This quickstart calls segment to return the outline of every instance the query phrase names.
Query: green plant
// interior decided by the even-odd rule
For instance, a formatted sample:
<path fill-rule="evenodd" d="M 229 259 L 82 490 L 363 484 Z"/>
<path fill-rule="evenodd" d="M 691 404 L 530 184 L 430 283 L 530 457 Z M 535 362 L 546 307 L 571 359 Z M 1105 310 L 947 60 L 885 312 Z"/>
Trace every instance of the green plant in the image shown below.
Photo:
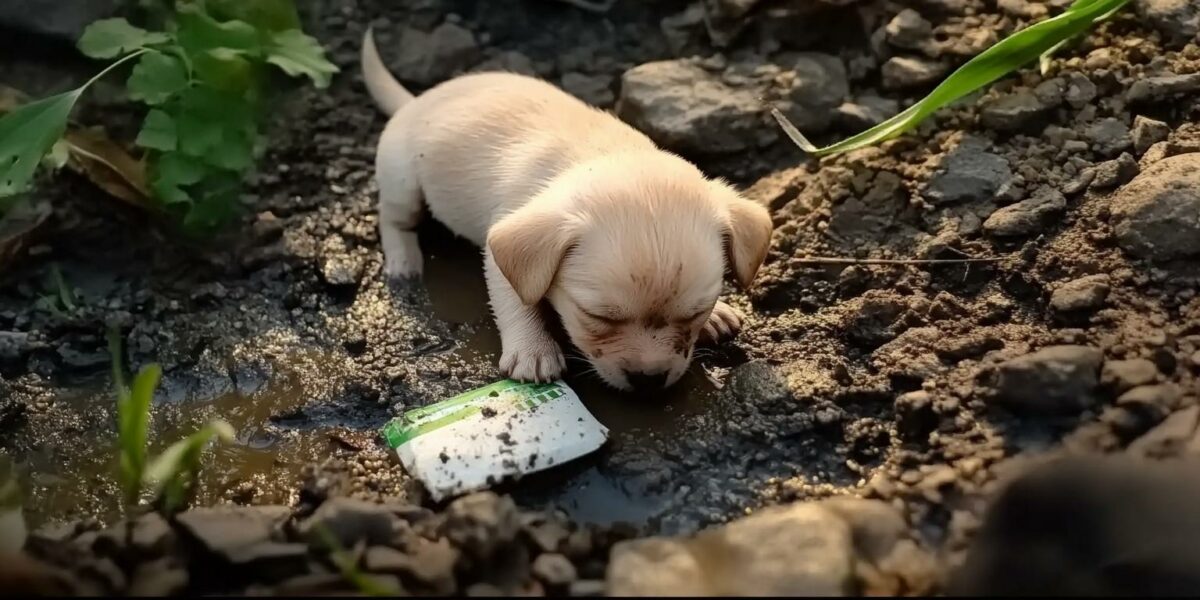
<path fill-rule="evenodd" d="M 367 575 L 361 572 L 354 557 L 347 551 L 342 546 L 328 528 L 321 524 L 313 529 L 330 554 L 330 559 L 338 569 L 343 578 L 365 596 L 374 597 L 395 597 L 403 594 L 403 590 L 394 589 L 390 586 L 383 584 Z"/>
<path fill-rule="evenodd" d="M 866 131 L 842 141 L 825 147 L 817 147 L 801 134 L 791 122 L 776 109 L 772 109 L 772 114 L 791 140 L 805 152 L 817 156 L 833 155 L 876 144 L 893 138 L 913 129 L 936 111 L 1036 60 L 1042 59 L 1043 72 L 1049 56 L 1075 37 L 1081 35 L 1094 25 L 1105 20 L 1125 6 L 1130 0 L 1076 0 L 1067 10 L 1056 16 L 1037 23 L 1010 36 L 989 48 L 960 67 L 923 99 L 899 114 Z"/>
<path fill-rule="evenodd" d="M 147 448 L 149 433 L 151 403 L 161 377 L 161 367 L 155 363 L 143 367 L 134 378 L 132 386 L 126 386 L 121 356 L 121 342 L 115 331 L 109 331 L 108 340 L 112 361 L 113 379 L 117 394 L 117 416 L 119 464 L 118 477 L 127 509 L 139 505 L 144 485 L 150 486 L 153 495 L 160 503 L 159 509 L 169 514 L 184 506 L 189 498 L 200 470 L 202 451 L 214 438 L 229 442 L 233 439 L 234 433 L 231 426 L 222 421 L 215 420 L 190 436 L 172 445 L 148 463 Z"/>
<path fill-rule="evenodd" d="M 266 115 L 272 66 L 289 76 L 305 76 L 320 88 L 327 87 L 337 68 L 327 60 L 318 41 L 302 32 L 291 0 L 178 0 L 174 3 L 156 3 L 165 31 L 150 31 L 132 25 L 124 19 L 106 19 L 90 24 L 79 41 L 79 49 L 90 58 L 119 60 L 79 89 L 21 107 L 0 119 L 0 198 L 27 190 L 37 165 L 63 135 L 71 108 L 88 85 L 120 64 L 137 59 L 125 85 L 130 98 L 149 107 L 135 143 L 145 151 L 151 191 L 165 207 L 183 216 L 185 226 L 200 231 L 223 224 L 236 210 L 241 183 L 259 151 L 262 122 Z"/>

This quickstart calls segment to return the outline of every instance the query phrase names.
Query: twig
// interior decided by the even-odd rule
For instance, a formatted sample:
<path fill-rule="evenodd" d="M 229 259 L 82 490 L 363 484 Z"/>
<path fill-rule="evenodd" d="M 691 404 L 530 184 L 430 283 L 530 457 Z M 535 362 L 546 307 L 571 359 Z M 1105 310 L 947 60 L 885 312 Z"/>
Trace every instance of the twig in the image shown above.
<path fill-rule="evenodd" d="M 824 265 L 926 265 L 949 264 L 980 263 L 989 263 L 1002 261 L 1003 257 L 949 259 L 862 259 L 831 257 L 810 257 L 793 260 L 801 264 Z"/>
<path fill-rule="evenodd" d="M 617 0 L 558 0 L 584 10 L 600 14 L 608 12 L 615 4 Z"/>

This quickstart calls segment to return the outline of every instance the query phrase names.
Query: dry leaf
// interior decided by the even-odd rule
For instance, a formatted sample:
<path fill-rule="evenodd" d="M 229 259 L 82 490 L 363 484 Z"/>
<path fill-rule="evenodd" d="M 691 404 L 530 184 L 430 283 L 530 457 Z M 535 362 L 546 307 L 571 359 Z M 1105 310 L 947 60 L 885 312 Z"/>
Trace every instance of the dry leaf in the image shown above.
<path fill-rule="evenodd" d="M 151 208 L 150 193 L 146 180 L 145 164 L 129 155 L 122 147 L 107 137 L 101 128 L 79 130 L 70 130 L 64 135 L 70 150 L 69 167 L 86 177 L 99 187 L 115 197 L 143 208 Z"/>

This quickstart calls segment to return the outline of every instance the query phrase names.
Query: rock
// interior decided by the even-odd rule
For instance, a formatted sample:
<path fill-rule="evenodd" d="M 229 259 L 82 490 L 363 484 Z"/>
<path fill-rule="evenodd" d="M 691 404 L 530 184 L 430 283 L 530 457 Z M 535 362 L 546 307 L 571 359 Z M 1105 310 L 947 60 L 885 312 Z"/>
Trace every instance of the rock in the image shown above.
<path fill-rule="evenodd" d="M 881 67 L 883 88 L 893 90 L 899 90 L 927 86 L 938 81 L 949 72 L 949 66 L 942 62 L 930 59 L 916 57 L 896 56 L 887 60 Z"/>
<path fill-rule="evenodd" d="M 440 538 L 435 542 L 419 537 L 410 550 L 411 559 L 408 565 L 400 568 L 399 572 L 408 574 L 412 579 L 426 587 L 434 593 L 444 595 L 453 593 L 456 587 L 455 568 L 460 558 L 460 551 L 450 545 L 448 539 Z"/>
<path fill-rule="evenodd" d="M 1054 218 L 1066 209 L 1066 199 L 1061 193 L 1051 187 L 1042 187 L 1029 198 L 1017 203 L 998 209 L 989 216 L 983 224 L 984 231 L 993 237 L 1009 237 L 1031 235 L 1039 232 L 1052 222 Z"/>
<path fill-rule="evenodd" d="M 490 558 L 498 550 L 504 546 L 512 543 L 520 529 L 520 520 L 516 507 L 511 498 L 498 496 L 491 492 L 479 492 L 462 497 L 451 503 L 446 511 L 446 520 L 441 531 L 454 545 L 467 551 L 482 559 Z"/>
<path fill-rule="evenodd" d="M 1134 178 L 1141 171 L 1138 163 L 1129 153 L 1124 152 L 1116 159 L 1110 160 L 1096 165 L 1091 185 L 1093 189 L 1103 190 L 1113 188 L 1126 183 Z"/>
<path fill-rule="evenodd" d="M 1012 93 L 1006 94 L 984 105 L 980 113 L 981 123 L 986 127 L 997 131 L 1012 132 L 1040 130 L 1055 106 L 1046 104 L 1028 89 L 1022 88 Z"/>
<path fill-rule="evenodd" d="M 1092 151 L 1103 156 L 1113 156 L 1131 148 L 1132 142 L 1129 128 L 1121 120 L 1114 117 L 1108 117 L 1097 121 L 1085 129 L 1084 136 L 1090 143 Z"/>
<path fill-rule="evenodd" d="M 129 596 L 136 597 L 165 597 L 178 595 L 185 591 L 189 582 L 188 570 L 176 564 L 172 558 L 163 558 L 154 561 L 142 563 L 137 566 L 130 581 L 128 592 Z"/>
<path fill-rule="evenodd" d="M 1118 243 L 1123 250 L 1138 257 L 1162 261 L 1200 256 L 1200 154 L 1192 153 L 1166 158 L 1151 165 L 1132 181 L 1120 189 L 1113 197 L 1111 203 L 1111 220 Z"/>
<path fill-rule="evenodd" d="M 476 72 L 502 72 L 515 73 L 530 76 L 537 76 L 537 71 L 532 60 L 526 54 L 513 50 L 505 50 L 475 66 L 471 71 Z"/>
<path fill-rule="evenodd" d="M 746 17 L 756 6 L 762 0 L 704 0 L 705 16 L 705 23 L 711 40 L 714 46 L 721 48 L 728 46 L 741 32 L 746 24 Z"/>
<path fill-rule="evenodd" d="M 908 305 L 898 296 L 878 290 L 870 290 L 859 299 L 857 309 L 849 317 L 846 327 L 846 336 L 856 345 L 866 348 L 876 348 L 892 340 L 900 333 L 895 326 L 900 316 L 908 309 Z"/>
<path fill-rule="evenodd" d="M 388 63 L 398 78 L 423 86 L 429 86 L 448 79 L 457 74 L 465 71 L 480 60 L 481 55 L 479 46 L 472 32 L 456 24 L 446 21 L 429 33 L 410 27 L 403 27 L 399 33 L 398 51 L 384 57 L 396 57 Z"/>
<path fill-rule="evenodd" d="M 1165 414 L 1178 408 L 1183 393 L 1176 384 L 1170 383 L 1152 385 L 1142 385 L 1130 389 L 1117 398 L 1116 402 L 1117 406 L 1134 406 L 1138 405 L 1158 407 Z"/>
<path fill-rule="evenodd" d="M 120 595 L 126 588 L 128 580 L 125 574 L 114 561 L 106 558 L 90 558 L 77 567 L 80 577 L 97 582 L 111 595 Z"/>
<path fill-rule="evenodd" d="M 1119 393 L 1123 392 L 1132 388 L 1153 382 L 1158 378 L 1158 367 L 1151 361 L 1146 359 L 1106 360 L 1101 372 L 1101 383 Z"/>
<path fill-rule="evenodd" d="M 299 533 L 313 545 L 323 545 L 322 530 L 333 536 L 343 547 L 351 547 L 362 541 L 374 545 L 388 544 L 393 538 L 394 526 L 399 520 L 387 506 L 346 497 L 339 497 L 328 500 L 320 505 L 314 514 L 300 524 L 298 528 Z"/>
<path fill-rule="evenodd" d="M 11 362 L 15 362 L 24 358 L 30 350 L 31 346 L 28 333 L 12 331 L 0 331 L 0 363 Z"/>
<path fill-rule="evenodd" d="M 806 51 L 797 55 L 790 71 L 785 71 L 775 79 L 784 100 L 779 108 L 800 131 L 817 133 L 825 131 L 832 125 L 838 108 L 849 94 L 849 85 L 845 67 L 840 59 L 831 55 Z"/>
<path fill-rule="evenodd" d="M 907 537 L 909 529 L 903 515 L 889 503 L 878 500 L 870 500 L 847 496 L 840 496 L 821 501 L 821 505 L 838 516 L 850 526 L 857 558 L 874 562 L 878 562 L 884 559 L 901 539 Z"/>
<path fill-rule="evenodd" d="M 1111 290 L 1109 276 L 1105 274 L 1097 274 L 1069 281 L 1058 287 L 1051 296 L 1050 305 L 1056 311 L 1065 313 L 1097 310 L 1103 306 Z"/>
<path fill-rule="evenodd" d="M 775 367 L 762 360 L 754 360 L 734 368 L 729 375 L 728 384 L 721 393 L 737 401 L 752 399 L 756 402 L 764 402 L 768 403 L 785 400 L 791 397 L 786 380 Z"/>
<path fill-rule="evenodd" d="M 104 366 L 110 363 L 111 358 L 106 351 L 80 351 L 72 348 L 64 343 L 57 348 L 57 352 L 64 366 L 83 371 L 96 369 Z"/>
<path fill-rule="evenodd" d="M 690 5 L 681 12 L 664 18 L 660 22 L 660 27 L 673 56 L 682 56 L 691 48 L 698 48 L 704 24 L 705 14 L 705 7 L 700 1 Z"/>
<path fill-rule="evenodd" d="M 1129 444 L 1128 451 L 1131 455 L 1159 458 L 1174 457 L 1181 453 L 1190 441 L 1197 430 L 1197 425 L 1200 420 L 1200 406 L 1192 406 L 1173 413 L 1158 425 Z"/>
<path fill-rule="evenodd" d="M 1015 597 L 1020 596 L 1152 597 L 1193 594 L 1200 589 L 1200 511 L 1195 500 L 1200 494 L 1200 461 L 1189 459 L 1173 461 L 1136 460 L 1128 456 L 1087 456 L 1056 460 L 1025 472 L 1003 489 L 985 515 L 985 520 L 961 567 L 952 574 L 946 592 L 949 596 Z M 1087 541 L 1081 544 L 1081 531 L 1086 531 Z"/>
<path fill-rule="evenodd" d="M 1135 152 L 1140 156 L 1156 143 L 1164 141 L 1168 138 L 1171 130 L 1167 123 L 1139 115 L 1134 120 L 1131 134 Z"/>
<path fill-rule="evenodd" d="M 334 287 L 357 286 L 361 280 L 365 267 L 365 262 L 364 258 L 348 249 L 341 235 L 331 235 L 322 244 L 320 271 L 326 283 Z"/>
<path fill-rule="evenodd" d="M 1132 104 L 1165 100 L 1173 96 L 1192 93 L 1200 89 L 1200 73 L 1182 75 L 1171 75 L 1143 78 L 1135 80 L 1130 86 L 1126 94 L 1127 101 Z"/>
<path fill-rule="evenodd" d="M 0 3 L 0 27 L 52 38 L 62 43 L 74 45 L 78 41 L 86 27 L 95 21 L 112 16 L 118 11 L 121 3 L 117 0 L 30 0 L 22 2 L 8 2 Z"/>
<path fill-rule="evenodd" d="M 607 586 L 605 580 L 577 580 L 570 584 L 567 595 L 571 597 L 601 597 L 605 595 Z"/>
<path fill-rule="evenodd" d="M 232 562 L 235 555 L 242 549 L 269 542 L 280 524 L 291 514 L 291 509 L 281 506 L 195 508 L 175 516 L 177 525 L 206 551 Z"/>
<path fill-rule="evenodd" d="M 564 588 L 577 579 L 577 571 L 569 559 L 561 554 L 555 553 L 542 553 L 534 560 L 531 567 L 531 571 L 534 576 L 548 587 L 559 589 Z"/>
<path fill-rule="evenodd" d="M 1047 347 L 1030 354 L 1009 360 L 994 367 L 989 382 L 994 400 L 1016 412 L 1035 414 L 1068 414 L 1078 412 L 1091 406 L 1095 402 L 1094 391 L 1098 384 L 1098 374 L 1103 356 L 1099 349 L 1085 346 L 1064 345 Z"/>
<path fill-rule="evenodd" d="M 569 93 L 593 106 L 600 107 L 606 107 L 611 106 L 614 100 L 614 95 L 611 88 L 611 78 L 606 75 L 586 75 L 576 72 L 568 72 L 561 77 L 561 87 Z"/>
<path fill-rule="evenodd" d="M 765 129 L 761 104 L 755 91 L 732 88 L 696 64 L 683 60 L 644 63 L 624 73 L 616 111 L 620 117 L 645 133 L 664 147 L 682 152 L 702 153 L 726 153 L 743 151 L 754 146 Z"/>
<path fill-rule="evenodd" d="M 1028 18 L 1039 18 L 1044 17 L 1047 13 L 1047 8 L 1045 4 L 1039 2 L 1035 3 L 1025 0 L 997 0 L 997 7 L 1004 12 L 1017 17 Z"/>
<path fill-rule="evenodd" d="M 1013 174 L 1006 159 L 997 155 L 986 151 L 975 143 L 964 143 L 947 155 L 940 167 L 923 191 L 924 198 L 934 205 L 991 200 L 1011 184 Z"/>
<path fill-rule="evenodd" d="M 933 410 L 933 403 L 931 395 L 927 391 L 919 390 L 900 395 L 896 399 L 894 404 L 896 420 L 900 435 L 906 440 L 923 441 L 936 427 L 939 420 Z"/>
<path fill-rule="evenodd" d="M 927 43 L 932 33 L 932 24 L 926 20 L 916 11 L 910 8 L 905 8 L 886 24 L 884 29 L 887 41 L 895 47 L 912 50 L 919 49 Z"/>
<path fill-rule="evenodd" d="M 1192 0 L 1135 0 L 1134 4 L 1139 16 L 1155 28 L 1159 30 L 1165 39 L 1172 43 L 1179 44 L 1194 40 L 1200 31 L 1200 7 Z"/>
<path fill-rule="evenodd" d="M 1066 89 L 1064 93 L 1064 100 L 1072 107 L 1076 109 L 1080 109 L 1090 104 L 1096 97 L 1098 93 L 1096 85 L 1086 76 L 1077 72 L 1073 72 L 1066 75 Z"/>
<path fill-rule="evenodd" d="M 859 131 L 867 129 L 881 123 L 899 112 L 899 103 L 895 100 L 872 96 L 860 96 L 855 101 L 842 103 L 836 111 L 841 124 L 849 130 Z"/>
<path fill-rule="evenodd" d="M 703 531 L 690 539 L 646 538 L 618 543 L 613 549 L 607 573 L 608 593 L 614 596 L 647 596 L 660 595 L 703 596 L 707 595 L 792 596 L 802 595 L 839 596 L 849 593 L 853 571 L 853 542 L 850 527 L 832 511 L 816 503 L 798 503 L 787 506 L 766 509 L 718 528 Z M 720 556 L 723 576 L 712 578 L 708 560 Z"/>
<path fill-rule="evenodd" d="M 169 524 L 156 512 L 150 512 L 140 517 L 134 522 L 131 539 L 133 547 L 145 555 L 154 556 L 159 556 L 166 553 L 175 542 L 175 534 Z"/>

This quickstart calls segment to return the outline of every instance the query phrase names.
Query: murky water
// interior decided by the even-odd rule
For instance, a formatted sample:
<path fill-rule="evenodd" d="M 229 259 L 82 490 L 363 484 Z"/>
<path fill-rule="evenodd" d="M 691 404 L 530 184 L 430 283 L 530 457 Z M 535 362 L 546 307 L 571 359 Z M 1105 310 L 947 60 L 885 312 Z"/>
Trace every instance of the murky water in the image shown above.
<path fill-rule="evenodd" d="M 344 411 L 321 409 L 333 418 L 313 418 L 313 408 L 335 405 L 354 373 L 337 371 L 345 366 L 343 359 L 327 351 L 295 349 L 245 373 L 179 369 L 165 375 L 152 414 L 151 455 L 217 417 L 229 422 L 236 432 L 236 443 L 218 445 L 204 461 L 197 498 L 203 504 L 227 499 L 258 502 L 293 502 L 304 466 L 347 449 L 338 442 L 348 436 L 374 441 L 375 422 L 338 421 Z M 664 498 L 645 490 L 644 485 L 612 471 L 611 454 L 678 432 L 687 419 L 702 413 L 717 388 L 699 366 L 671 389 L 647 398 L 613 391 L 593 376 L 567 376 L 567 380 L 595 416 L 611 430 L 610 442 L 598 453 L 504 486 L 525 505 L 560 508 L 577 520 L 602 523 L 621 521 L 644 523 L 661 511 Z M 76 383 L 55 399 L 56 435 L 41 439 L 19 458 L 33 497 L 27 512 L 31 524 L 88 515 L 108 520 L 120 515 L 120 492 L 115 482 L 115 404 L 107 373 Z M 499 338 L 489 312 L 478 250 L 434 225 L 421 233 L 427 259 L 425 283 L 435 317 L 448 323 L 467 324 L 473 333 L 451 352 L 470 363 L 494 364 L 500 353 Z M 77 424 L 61 436 L 63 421 Z"/>

